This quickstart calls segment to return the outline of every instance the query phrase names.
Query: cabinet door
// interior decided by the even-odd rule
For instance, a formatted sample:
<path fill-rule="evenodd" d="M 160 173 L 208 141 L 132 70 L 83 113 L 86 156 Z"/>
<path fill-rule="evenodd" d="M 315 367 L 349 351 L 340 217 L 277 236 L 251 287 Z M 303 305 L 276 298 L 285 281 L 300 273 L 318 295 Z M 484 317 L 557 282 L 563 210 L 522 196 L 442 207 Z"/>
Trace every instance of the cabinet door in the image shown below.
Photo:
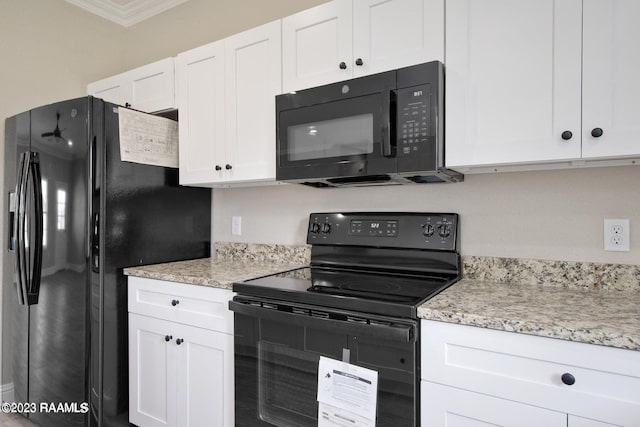
<path fill-rule="evenodd" d="M 175 345 L 173 340 L 167 341 L 166 337 L 175 336 L 174 323 L 129 313 L 129 406 L 130 410 L 129 421 L 134 424 L 141 426 L 176 426 L 176 377 L 175 373 L 176 361 Z"/>
<path fill-rule="evenodd" d="M 457 427 L 480 427 L 485 426 L 522 427 L 567 427 L 567 418 L 566 414 L 477 393 L 425 381 L 421 381 L 421 426 Z"/>
<path fill-rule="evenodd" d="M 175 99 L 175 85 L 174 58 L 166 58 L 166 59 L 140 67 L 127 73 L 128 79 L 131 86 L 131 99 L 127 101 L 137 110 L 148 112 L 153 112 L 171 109 L 175 108 L 176 104 Z"/>
<path fill-rule="evenodd" d="M 227 181 L 275 180 L 275 96 L 281 92 L 281 22 L 278 20 L 228 38 L 225 42 L 225 60 L 226 64 L 225 93 L 227 104 L 226 131 L 226 151 L 225 172 Z M 228 164 L 232 169 L 227 169 Z"/>
<path fill-rule="evenodd" d="M 640 3 L 636 0 L 584 0 L 583 126 L 583 156 L 587 158 L 640 155 L 640 102 L 640 81 L 637 76 L 640 65 L 640 50 L 637 45 L 640 38 L 640 27 L 637 22 L 640 17 Z M 604 131 L 600 137 L 593 137 L 591 132 L 598 128 Z"/>
<path fill-rule="evenodd" d="M 446 8 L 446 123 L 447 165 L 465 171 L 464 166 L 508 164 L 580 158 L 581 108 L 581 0 L 485 0 L 480 2 L 471 0 L 448 0 Z M 571 131 L 571 139 L 562 139 L 564 131 Z"/>
<path fill-rule="evenodd" d="M 351 0 L 335 0 L 287 17 L 282 20 L 283 71 L 283 91 L 288 92 L 348 79 L 353 76 L 352 57 L 352 7 Z M 339 67 L 344 62 L 344 68 Z"/>
<path fill-rule="evenodd" d="M 177 71 L 179 122 L 179 171 L 181 184 L 199 184 L 220 181 L 223 177 L 223 170 L 225 158 L 225 111 L 224 88 L 224 41 L 219 41 L 179 54 L 177 58 Z"/>
<path fill-rule="evenodd" d="M 354 76 L 360 76 L 385 71 L 434 60 L 444 61 L 444 0 L 355 0 L 353 4 L 353 62 L 349 65 L 354 68 Z"/>
<path fill-rule="evenodd" d="M 130 87 L 127 82 L 124 73 L 88 84 L 87 89 L 87 93 L 93 96 L 118 105 L 125 105 L 130 96 L 129 91 Z"/>
<path fill-rule="evenodd" d="M 180 329 L 175 339 L 185 340 L 178 346 L 176 340 L 171 344 L 177 349 L 178 417 L 179 421 L 178 425 L 187 427 L 208 426 L 234 427 L 234 351 L 232 335 L 184 325 L 180 325 Z"/>
<path fill-rule="evenodd" d="M 585 418 L 569 415 L 568 418 L 568 427 L 619 427 L 619 424 L 612 424 Z"/>

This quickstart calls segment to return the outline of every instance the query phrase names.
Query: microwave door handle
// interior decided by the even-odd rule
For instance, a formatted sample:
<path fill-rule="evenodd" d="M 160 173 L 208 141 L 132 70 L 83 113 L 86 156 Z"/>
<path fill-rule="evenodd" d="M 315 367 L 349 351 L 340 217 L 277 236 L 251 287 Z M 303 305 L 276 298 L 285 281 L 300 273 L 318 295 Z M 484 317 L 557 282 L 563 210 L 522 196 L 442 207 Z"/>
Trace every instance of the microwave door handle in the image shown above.
<path fill-rule="evenodd" d="M 384 123 L 381 127 L 381 135 L 382 155 L 385 157 L 394 157 L 395 155 L 392 144 L 391 134 L 393 130 L 393 121 L 394 117 L 392 117 L 393 112 L 391 108 L 392 103 L 395 93 L 390 90 L 382 91 L 382 110 L 381 119 Z M 393 104 L 395 107 L 395 102 Z"/>

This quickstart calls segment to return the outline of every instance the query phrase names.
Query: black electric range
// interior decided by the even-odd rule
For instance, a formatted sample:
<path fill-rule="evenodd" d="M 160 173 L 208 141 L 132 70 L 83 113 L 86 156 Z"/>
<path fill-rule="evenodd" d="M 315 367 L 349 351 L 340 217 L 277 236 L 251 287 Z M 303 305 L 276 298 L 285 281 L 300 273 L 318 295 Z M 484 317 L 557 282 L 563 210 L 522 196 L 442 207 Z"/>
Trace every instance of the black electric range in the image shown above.
<path fill-rule="evenodd" d="M 310 266 L 235 283 L 232 290 L 237 294 L 228 305 L 234 312 L 234 341 L 236 426 L 317 426 L 322 407 L 317 400 L 318 366 L 321 356 L 378 371 L 379 376 L 375 425 L 388 425 L 414 427 L 419 426 L 419 324 L 416 311 L 421 304 L 457 281 L 461 274 L 460 256 L 458 252 L 458 215 L 450 213 L 359 212 L 355 213 L 315 213 L 310 215 L 306 242 L 312 245 Z"/>
<path fill-rule="evenodd" d="M 458 280 L 460 276 L 460 257 L 457 250 L 458 232 L 458 216 L 454 214 L 422 213 L 330 213 L 310 215 L 307 243 L 312 243 L 311 266 L 283 272 L 234 284 L 232 289 L 240 295 L 254 296 L 388 316 L 416 318 L 418 306 Z"/>

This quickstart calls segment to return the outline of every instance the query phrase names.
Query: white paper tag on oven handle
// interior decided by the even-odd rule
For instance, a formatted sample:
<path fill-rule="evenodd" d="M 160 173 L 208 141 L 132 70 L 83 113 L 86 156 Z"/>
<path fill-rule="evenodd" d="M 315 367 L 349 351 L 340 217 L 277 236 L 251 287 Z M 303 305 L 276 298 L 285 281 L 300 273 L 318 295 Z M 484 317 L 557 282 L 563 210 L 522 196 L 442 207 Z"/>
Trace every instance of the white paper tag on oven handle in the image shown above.
<path fill-rule="evenodd" d="M 319 403 L 319 426 L 342 426 L 336 423 L 320 424 L 323 419 L 321 409 L 327 405 L 343 411 L 330 411 L 330 413 L 339 415 L 325 418 L 326 422 L 332 419 L 338 420 L 344 411 L 369 421 L 369 424 L 343 424 L 348 425 L 375 426 L 377 404 L 378 372 L 373 370 L 321 356 L 319 361 L 318 376 L 318 392 L 317 399 Z"/>

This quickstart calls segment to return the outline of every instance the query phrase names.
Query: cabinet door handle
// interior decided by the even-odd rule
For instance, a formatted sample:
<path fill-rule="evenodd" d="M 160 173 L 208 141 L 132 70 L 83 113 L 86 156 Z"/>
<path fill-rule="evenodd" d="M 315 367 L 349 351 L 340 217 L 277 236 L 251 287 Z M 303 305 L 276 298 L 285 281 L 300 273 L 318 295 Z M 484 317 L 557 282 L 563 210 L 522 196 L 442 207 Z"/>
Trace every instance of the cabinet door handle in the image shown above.
<path fill-rule="evenodd" d="M 231 170 L 232 168 L 233 167 L 229 164 L 226 164 L 225 167 L 226 170 Z"/>
<path fill-rule="evenodd" d="M 215 168 L 216 171 L 218 171 L 222 170 L 222 167 L 220 165 L 216 165 Z"/>
<path fill-rule="evenodd" d="M 165 341 L 168 342 L 172 340 L 172 336 L 170 335 L 166 335 L 165 337 Z"/>
<path fill-rule="evenodd" d="M 126 108 L 130 108 L 131 106 L 131 104 L 127 102 L 125 102 L 125 106 Z"/>
<path fill-rule="evenodd" d="M 181 345 L 184 341 L 183 339 L 179 338 L 177 340 L 176 338 L 176 343 L 177 345 Z"/>
<path fill-rule="evenodd" d="M 594 128 L 591 132 L 592 137 L 597 138 L 601 137 L 603 134 L 603 130 L 600 128 Z"/>
<path fill-rule="evenodd" d="M 180 303 L 179 300 L 174 299 L 171 301 L 171 305 L 174 306 L 174 307 Z"/>
<path fill-rule="evenodd" d="M 567 131 L 562 132 L 561 137 L 564 140 L 569 140 L 571 139 L 573 135 L 572 132 L 567 130 Z"/>
<path fill-rule="evenodd" d="M 340 62 L 339 67 L 340 69 L 345 70 L 347 67 L 346 63 L 344 62 Z"/>
<path fill-rule="evenodd" d="M 358 66 L 362 66 L 363 64 L 363 60 L 361 58 L 357 58 L 355 62 L 356 65 Z"/>
<path fill-rule="evenodd" d="M 564 384 L 570 386 L 574 384 L 575 384 L 575 378 L 572 374 L 568 373 L 564 373 L 563 375 L 562 373 L 561 379 Z"/>

